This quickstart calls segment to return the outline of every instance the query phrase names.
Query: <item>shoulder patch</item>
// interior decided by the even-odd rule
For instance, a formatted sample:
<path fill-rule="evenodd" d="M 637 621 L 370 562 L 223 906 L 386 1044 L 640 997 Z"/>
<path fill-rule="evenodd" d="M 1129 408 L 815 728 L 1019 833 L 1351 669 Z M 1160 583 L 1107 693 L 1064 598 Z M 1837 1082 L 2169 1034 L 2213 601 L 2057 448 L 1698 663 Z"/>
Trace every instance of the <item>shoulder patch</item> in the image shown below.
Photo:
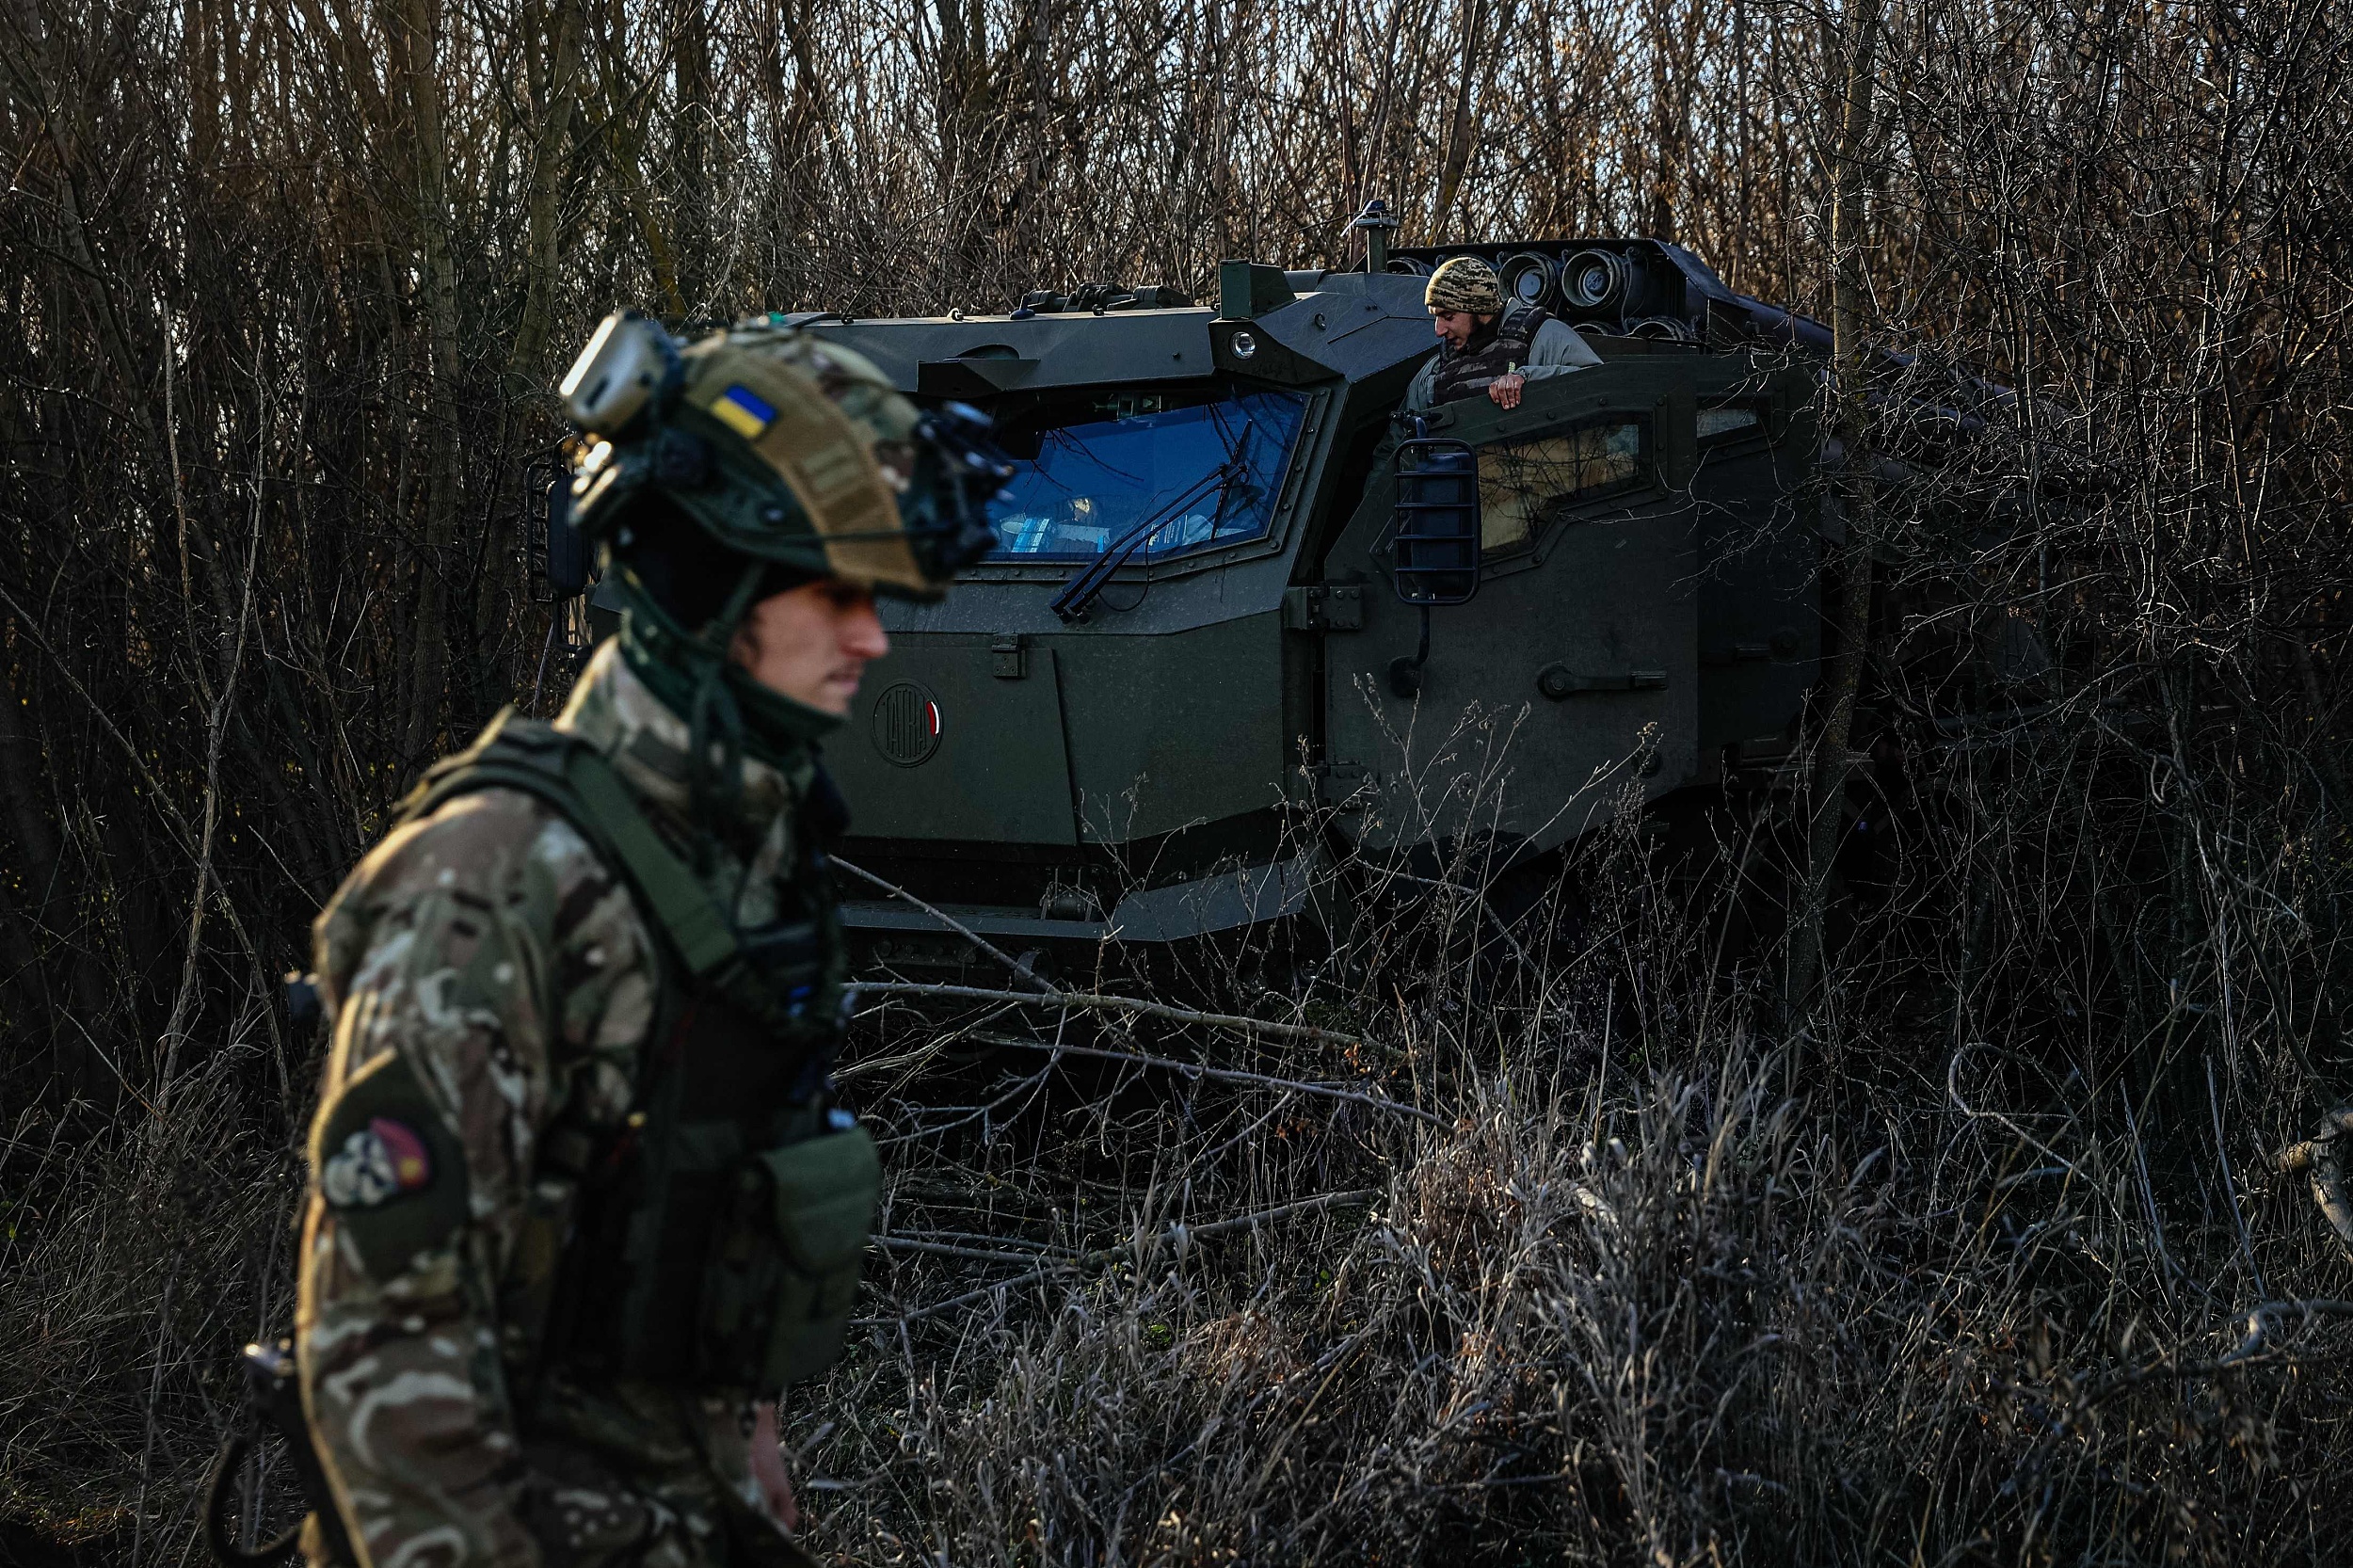
<path fill-rule="evenodd" d="M 315 1118 L 309 1151 L 316 1189 L 370 1275 L 380 1280 L 406 1271 L 417 1253 L 443 1245 L 466 1224 L 469 1208 L 463 1151 L 421 1084 L 405 1054 L 393 1048 L 360 1071 Z"/>
<path fill-rule="evenodd" d="M 342 1146 L 332 1151 L 319 1172 L 322 1192 L 330 1207 L 339 1210 L 374 1208 L 428 1185 L 434 1171 L 430 1153 L 419 1133 L 407 1124 L 388 1117 L 376 1117 L 344 1140 Z"/>

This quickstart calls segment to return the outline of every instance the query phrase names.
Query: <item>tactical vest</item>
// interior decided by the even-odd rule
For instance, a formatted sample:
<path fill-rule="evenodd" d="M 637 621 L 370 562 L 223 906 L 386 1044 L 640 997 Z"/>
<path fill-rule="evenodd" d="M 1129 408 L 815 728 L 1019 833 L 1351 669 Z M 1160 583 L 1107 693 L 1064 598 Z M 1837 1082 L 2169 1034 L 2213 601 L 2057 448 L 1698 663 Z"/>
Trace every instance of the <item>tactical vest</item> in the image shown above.
<path fill-rule="evenodd" d="M 1441 404 L 1484 393 L 1493 381 L 1528 364 L 1533 340 L 1543 326 L 1552 319 L 1543 309 L 1520 305 L 1504 315 L 1496 325 L 1491 339 L 1481 347 L 1459 350 L 1444 349 L 1433 383 L 1433 403 Z"/>
<path fill-rule="evenodd" d="M 454 797 L 494 787 L 527 792 L 565 818 L 626 882 L 661 953 L 660 1002 L 637 1067 L 633 1110 L 620 1131 L 582 1128 L 560 1113 L 546 1132 L 514 1258 L 501 1286 L 502 1351 L 524 1416 L 539 1375 L 552 1366 L 768 1394 L 823 1370 L 840 1354 L 881 1184 L 872 1139 L 831 1101 L 827 1070 L 840 1037 L 843 941 L 831 900 L 810 895 L 796 918 L 742 931 L 663 838 L 605 759 L 584 740 L 506 711 L 496 717 L 472 747 L 438 765 L 402 805 L 399 822 L 419 820 Z M 795 888 L 819 887 L 823 857 L 804 831 Z"/>

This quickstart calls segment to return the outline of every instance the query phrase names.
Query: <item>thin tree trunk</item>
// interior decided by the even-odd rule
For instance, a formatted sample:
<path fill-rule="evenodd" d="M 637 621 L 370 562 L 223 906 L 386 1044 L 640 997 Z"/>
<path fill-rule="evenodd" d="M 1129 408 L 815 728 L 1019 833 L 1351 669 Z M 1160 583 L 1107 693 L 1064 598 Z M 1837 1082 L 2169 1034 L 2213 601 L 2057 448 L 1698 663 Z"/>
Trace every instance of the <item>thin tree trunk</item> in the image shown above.
<path fill-rule="evenodd" d="M 538 391 L 545 376 L 544 358 L 551 331 L 557 268 L 557 211 L 578 94 L 580 61 L 580 24 L 574 0 L 553 0 L 542 16 L 545 53 L 530 50 L 529 75 L 537 119 L 527 202 L 529 272 L 523 310 L 509 360 L 510 371 L 530 391 Z"/>
<path fill-rule="evenodd" d="M 458 312 L 451 240 L 449 164 L 436 57 L 439 17 L 435 0 L 397 0 L 398 12 L 389 19 L 400 88 L 409 116 L 408 145 L 413 232 L 420 272 L 420 316 L 424 328 L 426 417 L 418 432 L 424 450 L 423 539 L 403 763 L 412 768 L 438 745 L 443 726 L 453 627 L 451 583 L 456 565 L 459 415 L 456 403 Z"/>
<path fill-rule="evenodd" d="M 679 287 L 674 249 L 655 210 L 644 165 L 644 153 L 648 138 L 649 108 L 641 103 L 627 77 L 627 13 L 616 10 L 612 30 L 599 40 L 598 63 L 607 149 L 633 224 L 645 244 L 648 261 L 664 311 L 673 318 L 684 314 L 685 305 Z"/>
<path fill-rule="evenodd" d="M 1444 232 L 1448 217 L 1455 203 L 1478 134 L 1472 110 L 1474 79 L 1480 72 L 1481 57 L 1481 25 L 1484 19 L 1484 0 L 1465 0 L 1463 49 L 1444 163 L 1431 216 L 1430 232 L 1433 237 Z"/>
<path fill-rule="evenodd" d="M 1785 1000 L 1792 1016 L 1805 1005 L 1821 963 L 1827 890 L 1841 834 L 1852 719 L 1865 657 L 1872 587 L 1874 525 L 1861 325 L 1867 293 L 1863 244 L 1865 178 L 1881 0 L 1857 0 L 1847 18 L 1845 88 L 1834 161 L 1832 234 L 1834 424 L 1845 459 L 1835 482 L 1844 504 L 1845 541 L 1836 557 L 1839 594 L 1832 623 L 1837 643 L 1817 692 L 1824 718 L 1809 771 L 1805 880 L 1789 952 Z"/>

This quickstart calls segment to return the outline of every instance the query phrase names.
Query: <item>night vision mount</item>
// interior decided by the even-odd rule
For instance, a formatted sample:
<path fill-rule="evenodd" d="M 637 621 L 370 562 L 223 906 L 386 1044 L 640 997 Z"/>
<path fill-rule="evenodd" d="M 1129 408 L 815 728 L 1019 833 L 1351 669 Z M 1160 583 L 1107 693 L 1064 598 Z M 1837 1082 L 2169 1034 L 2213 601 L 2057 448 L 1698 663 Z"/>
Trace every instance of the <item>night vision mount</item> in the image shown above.
<path fill-rule="evenodd" d="M 557 389 L 567 418 L 582 432 L 612 440 L 626 435 L 648 408 L 657 420 L 675 407 L 685 375 L 680 347 L 657 321 L 642 312 L 625 310 L 606 316 Z"/>

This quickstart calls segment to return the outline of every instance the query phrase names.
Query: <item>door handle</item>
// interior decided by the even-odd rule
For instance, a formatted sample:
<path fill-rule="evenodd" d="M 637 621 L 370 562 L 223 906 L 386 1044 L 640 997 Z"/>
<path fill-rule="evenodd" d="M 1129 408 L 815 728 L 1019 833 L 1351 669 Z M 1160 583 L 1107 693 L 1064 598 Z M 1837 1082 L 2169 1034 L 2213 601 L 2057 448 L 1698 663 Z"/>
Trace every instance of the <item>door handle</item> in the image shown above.
<path fill-rule="evenodd" d="M 1537 685 L 1543 696 L 1556 701 L 1585 693 L 1614 692 L 1666 689 L 1669 684 L 1668 671 L 1658 669 L 1641 669 L 1598 673 L 1579 673 L 1557 663 L 1545 667 L 1537 676 Z"/>

